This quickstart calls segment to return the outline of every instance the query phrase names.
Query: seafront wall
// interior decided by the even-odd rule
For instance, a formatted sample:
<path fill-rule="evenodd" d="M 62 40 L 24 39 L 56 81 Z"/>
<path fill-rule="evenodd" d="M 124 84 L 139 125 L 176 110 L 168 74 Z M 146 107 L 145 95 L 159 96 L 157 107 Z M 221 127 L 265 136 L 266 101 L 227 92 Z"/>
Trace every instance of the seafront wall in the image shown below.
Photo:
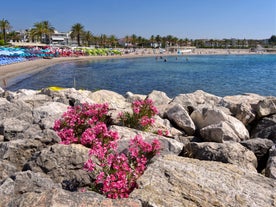
<path fill-rule="evenodd" d="M 255 206 L 270 207 L 276 205 L 276 196 L 275 192 L 276 182 L 276 97 L 267 97 L 256 94 L 247 94 L 223 97 L 219 97 L 202 91 L 197 91 L 187 94 L 180 94 L 173 98 L 169 98 L 164 92 L 156 91 L 144 95 L 128 93 L 124 96 L 111 91 L 101 90 L 93 92 L 84 90 L 66 89 L 57 91 L 47 88 L 38 91 L 21 89 L 15 92 L 0 89 L 0 206 L 6 207 L 11 206 L 139 206 L 213 206 Z M 161 141 L 162 148 L 161 153 L 155 157 L 145 172 L 138 180 L 138 188 L 131 193 L 129 198 L 120 200 L 110 200 L 101 195 L 91 191 L 80 192 L 80 189 L 89 189 L 94 176 L 83 170 L 83 164 L 87 160 L 89 149 L 79 144 L 65 145 L 60 144 L 60 139 L 53 129 L 54 121 L 60 118 L 69 105 L 77 105 L 86 102 L 91 104 L 98 103 L 108 103 L 112 122 L 110 129 L 118 132 L 120 137 L 119 148 L 124 151 L 129 140 L 139 133 L 148 141 L 157 138 Z M 121 126 L 118 121 L 118 114 L 123 111 L 129 111 L 133 100 L 151 98 L 160 113 L 154 117 L 155 123 L 152 129 L 146 132 Z M 169 132 L 165 137 L 153 133 L 159 129 Z"/>

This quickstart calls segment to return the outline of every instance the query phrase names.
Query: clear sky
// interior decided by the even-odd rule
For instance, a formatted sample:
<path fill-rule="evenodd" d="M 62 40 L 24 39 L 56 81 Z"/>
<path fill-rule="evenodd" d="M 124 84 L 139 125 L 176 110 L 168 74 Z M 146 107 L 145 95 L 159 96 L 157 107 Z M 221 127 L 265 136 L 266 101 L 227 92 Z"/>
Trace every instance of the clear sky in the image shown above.
<path fill-rule="evenodd" d="M 133 34 L 147 38 L 153 35 L 159 35 L 164 36 L 171 35 L 181 38 L 197 39 L 202 38 L 216 39 L 231 38 L 264 39 L 269 38 L 273 35 L 276 35 L 276 0 L 2 0 L 0 4 L 0 19 L 7 19 L 14 30 L 27 29 L 33 27 L 34 23 L 46 20 L 59 31 L 66 32 L 70 30 L 73 24 L 80 23 L 83 25 L 85 30 L 89 30 L 95 35 L 105 34 L 109 35 L 113 34 L 118 38 Z"/>

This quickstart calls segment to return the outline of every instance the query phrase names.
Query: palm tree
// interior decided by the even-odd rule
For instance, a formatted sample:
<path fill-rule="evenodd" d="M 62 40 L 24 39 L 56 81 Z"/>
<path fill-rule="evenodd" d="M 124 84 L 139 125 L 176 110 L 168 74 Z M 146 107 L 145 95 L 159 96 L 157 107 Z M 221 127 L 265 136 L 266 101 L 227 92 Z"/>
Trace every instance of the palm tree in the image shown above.
<path fill-rule="evenodd" d="M 81 46 L 80 42 L 81 40 L 81 36 L 83 35 L 84 31 L 84 26 L 79 23 L 77 23 L 73 25 L 71 29 L 71 33 L 70 35 L 72 39 L 77 38 L 77 42 L 78 46 Z"/>
<path fill-rule="evenodd" d="M 87 32 L 84 32 L 83 38 L 84 36 L 84 41 L 85 41 L 87 46 L 90 46 L 91 44 L 91 40 L 92 42 L 93 37 L 92 33 L 89 31 L 85 31 Z"/>
<path fill-rule="evenodd" d="M 54 27 L 48 22 L 50 21 L 41 21 L 43 22 L 38 22 L 34 24 L 34 28 L 32 28 L 30 34 L 32 39 L 36 38 L 37 39 L 41 42 L 50 43 L 50 37 L 54 32 Z"/>
<path fill-rule="evenodd" d="M 137 36 L 134 34 L 131 35 L 131 40 L 133 47 L 135 47 L 137 43 Z"/>
<path fill-rule="evenodd" d="M 105 47 L 107 42 L 107 35 L 106 34 L 102 34 L 100 37 L 100 43 L 101 47 Z"/>
<path fill-rule="evenodd" d="M 110 42 L 112 48 L 114 46 L 116 49 L 117 39 L 115 35 L 111 35 L 109 38 L 109 42 Z"/>
<path fill-rule="evenodd" d="M 3 34 L 4 44 L 6 44 L 7 40 L 6 33 L 10 28 L 11 30 L 10 22 L 9 24 L 8 20 L 3 19 L 1 20 L 0 21 L 0 27 L 1 31 Z"/>
<path fill-rule="evenodd" d="M 55 28 L 51 25 L 49 21 L 43 21 L 42 23 L 44 28 L 44 32 L 46 39 L 46 43 L 50 43 L 50 37 L 54 32 Z"/>

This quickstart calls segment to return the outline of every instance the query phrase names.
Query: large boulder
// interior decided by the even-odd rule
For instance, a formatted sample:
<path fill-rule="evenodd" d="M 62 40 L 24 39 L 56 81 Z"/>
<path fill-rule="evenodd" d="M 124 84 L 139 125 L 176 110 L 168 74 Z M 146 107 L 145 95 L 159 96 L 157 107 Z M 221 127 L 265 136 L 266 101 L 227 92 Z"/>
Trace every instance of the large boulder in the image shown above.
<path fill-rule="evenodd" d="M 251 133 L 251 137 L 254 138 L 259 138 L 257 137 L 269 139 L 276 143 L 276 114 L 272 115 L 271 116 L 262 118 L 252 130 Z"/>
<path fill-rule="evenodd" d="M 184 130 L 187 135 L 193 135 L 195 131 L 195 126 L 187 111 L 179 104 L 175 104 L 177 105 L 173 105 L 167 109 L 166 113 L 166 117 L 174 124 L 179 128 L 179 129 Z"/>
<path fill-rule="evenodd" d="M 8 142 L 4 142 L 0 143 L 0 159 L 4 160 L 9 161 L 9 163 L 15 166 L 18 171 L 22 170 L 22 169 L 24 165 L 35 153 L 39 151 L 43 148 L 43 144 L 38 140 L 30 139 L 20 139 L 16 140 L 13 140 Z"/>
<path fill-rule="evenodd" d="M 171 104 L 178 104 L 182 105 L 190 114 L 193 110 L 204 107 L 208 107 L 212 108 L 215 106 L 219 106 L 221 101 L 222 101 L 222 98 L 208 93 L 201 90 L 198 90 L 192 93 L 182 94 L 181 94 L 177 96 L 172 100 Z"/>
<path fill-rule="evenodd" d="M 24 170 L 30 170 L 34 172 L 38 172 L 45 173 L 53 180 L 57 183 L 62 183 L 64 189 L 70 190 L 74 190 L 82 186 L 89 186 L 92 181 L 93 176 L 91 172 L 88 172 L 83 169 L 84 163 L 88 160 L 89 148 L 84 147 L 83 145 L 76 144 L 66 145 L 60 144 L 56 144 L 43 149 L 40 153 L 36 155 L 28 162 L 24 166 Z"/>
<path fill-rule="evenodd" d="M 249 169 L 255 171 L 256 171 L 257 163 L 257 159 L 253 152 L 249 150 L 240 144 L 238 143 L 233 142 L 221 143 L 205 142 L 199 143 L 194 142 L 190 142 L 184 146 L 183 153 L 184 156 L 201 160 L 206 160 L 215 161 L 234 164 L 240 167 L 241 168 Z"/>
<path fill-rule="evenodd" d="M 98 90 L 98 91 L 91 93 L 88 97 L 95 103 L 108 103 L 110 108 L 113 109 L 121 109 L 121 110 L 126 108 L 130 106 L 130 103 L 127 103 L 125 98 L 121 95 L 115 92 L 106 90 Z"/>
<path fill-rule="evenodd" d="M 144 140 L 151 143 L 153 140 L 157 138 L 159 140 L 161 144 L 161 149 L 162 147 L 160 154 L 175 154 L 179 155 L 182 151 L 184 145 L 174 139 L 147 132 L 145 132 L 125 127 L 117 126 L 114 125 L 110 127 L 110 130 L 117 131 L 120 138 L 118 141 L 118 148 L 120 152 L 126 152 L 128 148 L 130 140 L 135 137 L 135 136 L 140 135 L 142 136 Z"/>
<path fill-rule="evenodd" d="M 118 200 L 105 198 L 103 195 L 98 194 L 94 192 L 73 192 L 67 191 L 59 188 L 55 188 L 50 190 L 47 190 L 41 193 L 37 192 L 31 192 L 16 196 L 11 200 L 7 202 L 0 201 L 0 205 L 3 207 L 17 206 L 24 207 L 33 207 L 37 206 L 44 207 L 95 207 L 99 206 L 104 207 L 118 206 L 131 207 L 142 207 L 142 203 L 136 199 L 120 199 Z"/>
<path fill-rule="evenodd" d="M 247 93 L 246 94 L 230 96 L 226 96 L 223 98 L 222 105 L 225 107 L 229 109 L 233 116 L 240 120 L 243 124 L 247 126 L 254 121 L 256 117 L 256 113 L 257 105 L 260 101 L 265 99 L 264 95 L 263 97 L 257 94 Z"/>
<path fill-rule="evenodd" d="M 4 136 L 5 141 L 17 139 L 24 138 L 24 133 L 30 125 L 31 124 L 23 120 L 20 120 L 16 118 L 7 118 L 3 120 L 0 120 L 0 134 Z"/>
<path fill-rule="evenodd" d="M 267 178 L 249 170 L 241 169 L 237 166 L 223 163 L 207 161 L 202 161 L 195 159 L 185 158 L 173 155 L 168 155 L 161 157 L 151 165 L 150 165 L 143 175 L 138 179 L 138 188 L 133 191 L 129 197 L 138 199 L 146 206 L 156 207 L 165 206 L 172 206 L 176 207 L 189 206 L 193 207 L 200 206 L 208 207 L 221 206 L 237 207 L 254 206 L 270 207 L 276 205 L 276 197 L 275 190 L 276 184 L 275 180 Z"/>
<path fill-rule="evenodd" d="M 274 97 L 269 97 L 265 99 L 260 101 L 259 102 L 257 105 L 256 110 L 259 117 L 263 117 L 268 116 L 274 114 L 276 114 L 276 98 Z"/>
<path fill-rule="evenodd" d="M 69 106 L 62 103 L 56 102 L 49 102 L 51 103 L 46 102 L 41 106 L 38 107 L 33 110 L 34 123 L 37 124 L 39 124 L 42 129 L 48 129 L 53 128 L 55 120 L 59 119 L 64 112 L 67 111 L 68 107 Z"/>
<path fill-rule="evenodd" d="M 148 94 L 147 98 L 153 100 L 155 106 L 158 108 L 158 106 L 166 105 L 169 104 L 169 103 L 172 99 L 168 97 L 166 93 L 165 92 L 153 90 L 150 94 Z"/>
<path fill-rule="evenodd" d="M 230 129 L 231 129 L 231 133 L 235 134 L 234 140 L 238 141 L 245 140 L 249 138 L 249 133 L 245 126 L 244 126 L 242 122 L 237 119 L 236 118 L 226 114 L 221 110 L 217 108 L 211 109 L 205 108 L 201 108 L 203 109 L 192 111 L 194 112 L 190 115 L 197 128 L 200 129 L 212 125 L 216 125 L 213 127 L 216 131 L 219 127 L 227 126 L 228 128 L 224 130 L 224 129 L 220 131 L 226 131 Z M 203 133 L 203 135 L 207 135 L 211 133 L 212 132 L 207 132 L 209 133 Z M 210 137 L 205 136 L 203 138 L 207 139 Z M 223 136 L 219 139 L 223 140 Z M 226 124 L 221 124 L 221 122 L 223 122 Z M 223 135 L 223 132 L 219 134 Z M 210 131 L 210 129 L 207 130 Z"/>
<path fill-rule="evenodd" d="M 265 172 L 266 176 L 271 178 L 276 179 L 276 145 L 274 145 L 269 151 L 269 156 Z"/>
<path fill-rule="evenodd" d="M 253 138 L 255 139 L 251 139 L 240 142 L 240 144 L 241 144 L 253 152 L 257 158 L 258 164 L 257 168 L 258 172 L 262 172 L 263 169 L 265 169 L 267 162 L 269 154 L 269 150 L 274 144 L 271 140 L 259 138 Z"/>

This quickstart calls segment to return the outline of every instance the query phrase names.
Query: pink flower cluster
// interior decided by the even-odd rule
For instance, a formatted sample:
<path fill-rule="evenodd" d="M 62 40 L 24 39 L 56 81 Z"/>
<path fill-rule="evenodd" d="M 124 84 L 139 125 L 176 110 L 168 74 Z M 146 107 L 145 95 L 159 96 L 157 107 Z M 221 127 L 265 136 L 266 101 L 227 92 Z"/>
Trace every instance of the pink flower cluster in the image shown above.
<path fill-rule="evenodd" d="M 98 162 L 101 170 L 97 173 L 96 180 L 93 187 L 97 191 L 105 195 L 109 198 L 115 199 L 120 198 L 127 198 L 129 195 L 137 185 L 136 181 L 144 172 L 148 163 L 155 155 L 159 153 L 161 147 L 159 142 L 156 138 L 151 144 L 144 141 L 142 136 L 138 135 L 130 141 L 129 150 L 128 154 L 121 153 L 117 153 L 115 149 L 107 150 L 105 156 L 101 156 L 95 149 L 91 148 L 90 153 L 90 157 L 85 164 L 85 168 L 89 171 L 97 170 L 95 167 Z"/>
<path fill-rule="evenodd" d="M 119 114 L 120 122 L 121 120 L 122 125 L 132 128 L 134 128 L 145 131 L 146 130 L 154 124 L 154 121 L 153 116 L 155 116 L 158 112 L 157 108 L 154 105 L 152 100 L 150 99 L 146 99 L 144 100 L 137 100 L 133 102 L 132 107 L 133 112 L 132 114 L 128 113 L 129 112 Z"/>
<path fill-rule="evenodd" d="M 62 115 L 61 119 L 55 121 L 54 128 L 58 135 L 61 139 L 63 144 L 80 143 L 84 145 L 89 147 L 89 142 L 92 140 L 87 140 L 87 137 L 83 137 L 83 133 L 89 128 L 95 128 L 96 132 L 102 131 L 102 133 L 104 132 L 103 125 L 108 118 L 107 114 L 109 109 L 107 104 L 95 104 L 91 105 L 87 103 L 86 103 L 72 107 L 68 107 L 68 110 Z"/>
<path fill-rule="evenodd" d="M 84 167 L 86 170 L 96 172 L 96 179 L 93 185 L 94 190 L 114 199 L 119 198 L 127 198 L 132 191 L 137 185 L 136 181 L 144 172 L 148 163 L 161 149 L 160 142 L 156 139 L 151 142 L 153 143 L 148 143 L 143 140 L 142 136 L 138 135 L 130 140 L 129 149 L 127 154 L 117 152 L 117 147 L 118 133 L 110 130 L 107 128 L 106 123 L 108 119 L 108 104 L 96 104 L 92 105 L 84 104 L 73 107 L 69 107 L 67 112 L 63 114 L 61 119 L 56 121 L 54 127 L 61 139 L 63 144 L 79 143 L 91 148 L 89 152 L 89 159 L 85 162 Z M 157 113 L 156 109 L 153 105 L 152 101 L 148 100 L 149 101 L 138 101 L 133 104 L 133 109 L 140 110 L 138 114 L 142 113 L 141 118 L 145 116 L 151 117 Z M 147 121 L 147 119 L 140 119 L 147 123 L 152 123 L 152 121 Z"/>

